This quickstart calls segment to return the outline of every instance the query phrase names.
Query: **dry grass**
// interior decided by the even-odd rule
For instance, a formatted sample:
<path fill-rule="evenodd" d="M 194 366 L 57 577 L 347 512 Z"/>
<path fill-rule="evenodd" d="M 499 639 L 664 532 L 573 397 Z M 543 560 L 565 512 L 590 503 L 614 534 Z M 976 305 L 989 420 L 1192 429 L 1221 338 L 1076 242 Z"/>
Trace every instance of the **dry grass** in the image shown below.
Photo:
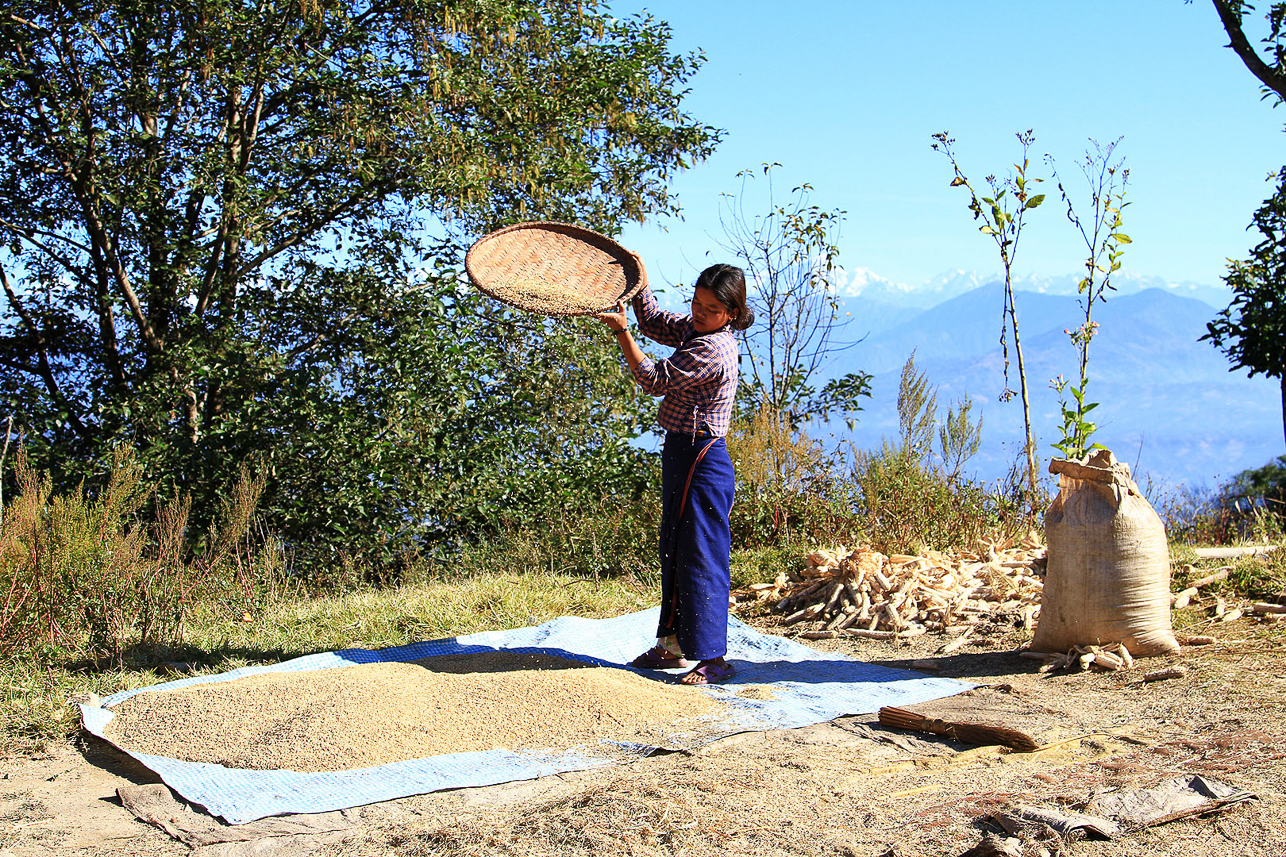
<path fill-rule="evenodd" d="M 188 551 L 190 499 L 183 497 L 157 503 L 153 521 L 142 521 L 142 512 L 152 498 L 153 489 L 144 483 L 142 470 L 127 450 L 118 450 L 106 485 L 94 496 L 82 489 L 57 496 L 47 475 L 34 471 L 20 448 L 14 464 L 18 495 L 4 510 L 0 533 L 0 655 L 15 657 L 38 655 L 121 660 L 127 649 L 151 649 L 179 642 L 193 604 L 203 599 L 225 603 L 236 590 L 249 599 L 253 547 L 249 538 L 256 506 L 264 488 L 264 477 L 252 478 L 245 467 L 222 504 L 205 548 Z"/>
<path fill-rule="evenodd" d="M 1022 803 L 1076 808 L 1100 790 L 1147 787 L 1176 773 L 1202 773 L 1255 793 L 1259 799 L 1206 818 L 1187 819 L 1133 833 L 1119 841 L 1028 842 L 1025 857 L 1046 851 L 1083 857 L 1230 857 L 1277 857 L 1286 821 L 1286 625 L 1248 620 L 1213 624 L 1200 604 L 1190 618 L 1221 642 L 1185 649 L 1181 656 L 1148 659 L 1132 672 L 1039 674 L 1038 664 L 1015 656 L 1031 632 L 1002 622 L 979 628 L 965 647 L 947 656 L 933 654 L 943 640 L 929 634 L 902 645 L 879 641 L 827 640 L 817 646 L 896 668 L 927 657 L 939 674 L 993 687 L 1057 726 L 1072 739 L 1037 753 L 1013 754 L 994 748 L 966 749 L 930 735 L 903 747 L 875 739 L 861 727 L 875 722 L 874 714 L 797 730 L 735 736 L 691 752 L 657 756 L 614 768 L 548 777 L 537 781 L 424 795 L 354 810 L 358 825 L 346 840 L 317 852 L 325 857 L 448 855 L 455 857 L 559 857 L 563 855 L 693 857 L 721 855 L 843 857 L 955 857 L 978 842 L 996 810 Z M 523 599 L 503 596 L 524 588 L 510 578 L 480 585 L 456 602 L 446 591 L 408 590 L 397 613 L 409 620 L 440 598 L 446 612 L 489 604 L 506 617 Z M 328 603 L 326 616 L 316 614 L 319 604 L 283 621 L 316 628 L 359 622 L 372 606 L 362 597 Z M 1180 661 L 1190 670 L 1183 679 L 1145 684 L 1139 678 L 1144 671 Z M 123 857 L 139 844 L 131 839 L 95 852 L 103 857 Z M 22 848 L 43 822 L 0 842 L 0 847 Z M 377 636 L 383 620 L 352 627 L 356 634 Z M 763 615 L 752 620 L 768 632 L 790 633 Z M 561 594 L 589 585 L 556 587 Z"/>

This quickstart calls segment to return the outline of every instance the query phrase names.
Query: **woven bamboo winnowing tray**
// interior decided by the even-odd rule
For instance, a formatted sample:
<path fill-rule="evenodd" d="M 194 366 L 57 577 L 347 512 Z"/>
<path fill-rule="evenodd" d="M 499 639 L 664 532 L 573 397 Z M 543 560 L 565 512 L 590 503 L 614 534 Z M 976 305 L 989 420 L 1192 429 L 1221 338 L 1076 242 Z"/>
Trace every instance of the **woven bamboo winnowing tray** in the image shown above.
<path fill-rule="evenodd" d="M 646 286 L 646 274 L 636 257 L 607 236 L 574 225 L 551 222 L 519 223 L 493 232 L 476 241 L 468 252 L 465 262 L 469 277 L 478 289 L 496 299 L 523 310 L 551 316 L 587 315 L 613 308 L 619 300 L 629 301 Z"/>

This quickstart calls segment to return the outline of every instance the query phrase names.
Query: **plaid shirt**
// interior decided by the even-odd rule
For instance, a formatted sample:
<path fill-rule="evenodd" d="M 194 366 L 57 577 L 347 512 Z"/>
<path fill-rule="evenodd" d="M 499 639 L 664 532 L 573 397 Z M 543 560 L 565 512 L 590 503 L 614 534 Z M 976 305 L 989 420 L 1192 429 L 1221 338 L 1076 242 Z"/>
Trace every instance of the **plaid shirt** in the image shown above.
<path fill-rule="evenodd" d="M 697 334 L 691 317 L 661 310 L 649 288 L 645 288 L 634 300 L 633 304 L 641 333 L 662 344 L 677 348 L 669 358 L 653 362 L 647 355 L 632 373 L 640 386 L 651 395 L 663 396 L 658 415 L 659 425 L 668 431 L 694 433 L 702 422 L 707 423 L 715 436 L 725 436 L 729 430 L 738 378 L 739 349 L 735 333 L 727 326 L 708 334 Z"/>

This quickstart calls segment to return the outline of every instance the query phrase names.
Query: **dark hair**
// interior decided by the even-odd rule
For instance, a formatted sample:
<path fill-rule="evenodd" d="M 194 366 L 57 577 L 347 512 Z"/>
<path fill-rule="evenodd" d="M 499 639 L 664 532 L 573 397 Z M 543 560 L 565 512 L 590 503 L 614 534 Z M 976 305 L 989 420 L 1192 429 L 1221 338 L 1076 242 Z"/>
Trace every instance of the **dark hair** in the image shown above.
<path fill-rule="evenodd" d="M 747 304 L 745 277 L 742 269 L 728 264 L 716 264 L 705 269 L 698 277 L 694 288 L 709 290 L 724 306 L 732 317 L 729 326 L 739 331 L 749 328 L 754 322 L 754 313 Z"/>

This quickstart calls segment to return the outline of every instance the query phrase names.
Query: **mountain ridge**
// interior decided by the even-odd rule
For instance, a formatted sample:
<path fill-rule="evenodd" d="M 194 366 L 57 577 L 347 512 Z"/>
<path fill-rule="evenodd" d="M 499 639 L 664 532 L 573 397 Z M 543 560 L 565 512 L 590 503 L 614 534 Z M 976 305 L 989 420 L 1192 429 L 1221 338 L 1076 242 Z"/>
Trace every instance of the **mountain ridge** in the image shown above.
<path fill-rule="evenodd" d="M 961 269 L 945 270 L 918 287 L 899 283 L 864 268 L 841 270 L 834 284 L 835 293 L 844 298 L 863 298 L 888 304 L 924 310 L 991 283 L 1003 283 L 1003 276 L 997 274 L 985 275 Z M 1158 289 L 1179 296 L 1195 298 L 1219 310 L 1227 305 L 1232 298 L 1232 291 L 1222 284 L 1216 286 L 1188 281 L 1172 281 L 1165 278 L 1123 270 L 1113 275 L 1109 297 L 1131 294 L 1150 289 Z M 1014 287 L 1016 292 L 1069 296 L 1079 295 L 1078 284 L 1083 276 L 1071 273 L 1060 275 L 1023 275 L 1014 280 Z"/>
<path fill-rule="evenodd" d="M 1134 292 L 1114 293 L 1093 312 L 1101 328 L 1090 346 L 1088 400 L 1101 403 L 1091 416 L 1100 426 L 1093 440 L 1112 448 L 1120 459 L 1139 466 L 1139 477 L 1159 484 L 1199 486 L 1224 481 L 1242 470 L 1262 465 L 1283 451 L 1278 381 L 1232 371 L 1226 356 L 1200 338 L 1217 310 L 1205 301 L 1161 288 L 1146 288 Z M 854 432 L 834 423 L 825 427 L 840 441 L 851 441 L 858 449 L 879 449 L 883 440 L 897 438 L 896 396 L 902 366 L 914 352 L 916 366 L 938 389 L 939 408 L 968 394 L 984 420 L 982 449 L 966 469 L 985 483 L 1005 476 L 1023 444 L 1022 412 L 1017 397 L 1005 404 L 996 400 L 1005 387 L 1003 352 L 999 344 L 1003 286 L 993 280 L 893 324 L 876 327 L 827 368 L 821 381 L 856 370 L 872 373 L 872 396 Z M 1074 383 L 1078 376 L 1078 351 L 1064 330 L 1080 325 L 1084 314 L 1075 296 L 1021 292 L 1016 301 L 1039 453 L 1044 460 L 1056 454 L 1050 445 L 1061 436 L 1061 409 L 1050 381 L 1060 375 Z M 866 301 L 859 297 L 840 297 L 842 311 L 861 320 Z M 1019 390 L 1013 339 L 1009 339 L 1009 389 Z"/>

